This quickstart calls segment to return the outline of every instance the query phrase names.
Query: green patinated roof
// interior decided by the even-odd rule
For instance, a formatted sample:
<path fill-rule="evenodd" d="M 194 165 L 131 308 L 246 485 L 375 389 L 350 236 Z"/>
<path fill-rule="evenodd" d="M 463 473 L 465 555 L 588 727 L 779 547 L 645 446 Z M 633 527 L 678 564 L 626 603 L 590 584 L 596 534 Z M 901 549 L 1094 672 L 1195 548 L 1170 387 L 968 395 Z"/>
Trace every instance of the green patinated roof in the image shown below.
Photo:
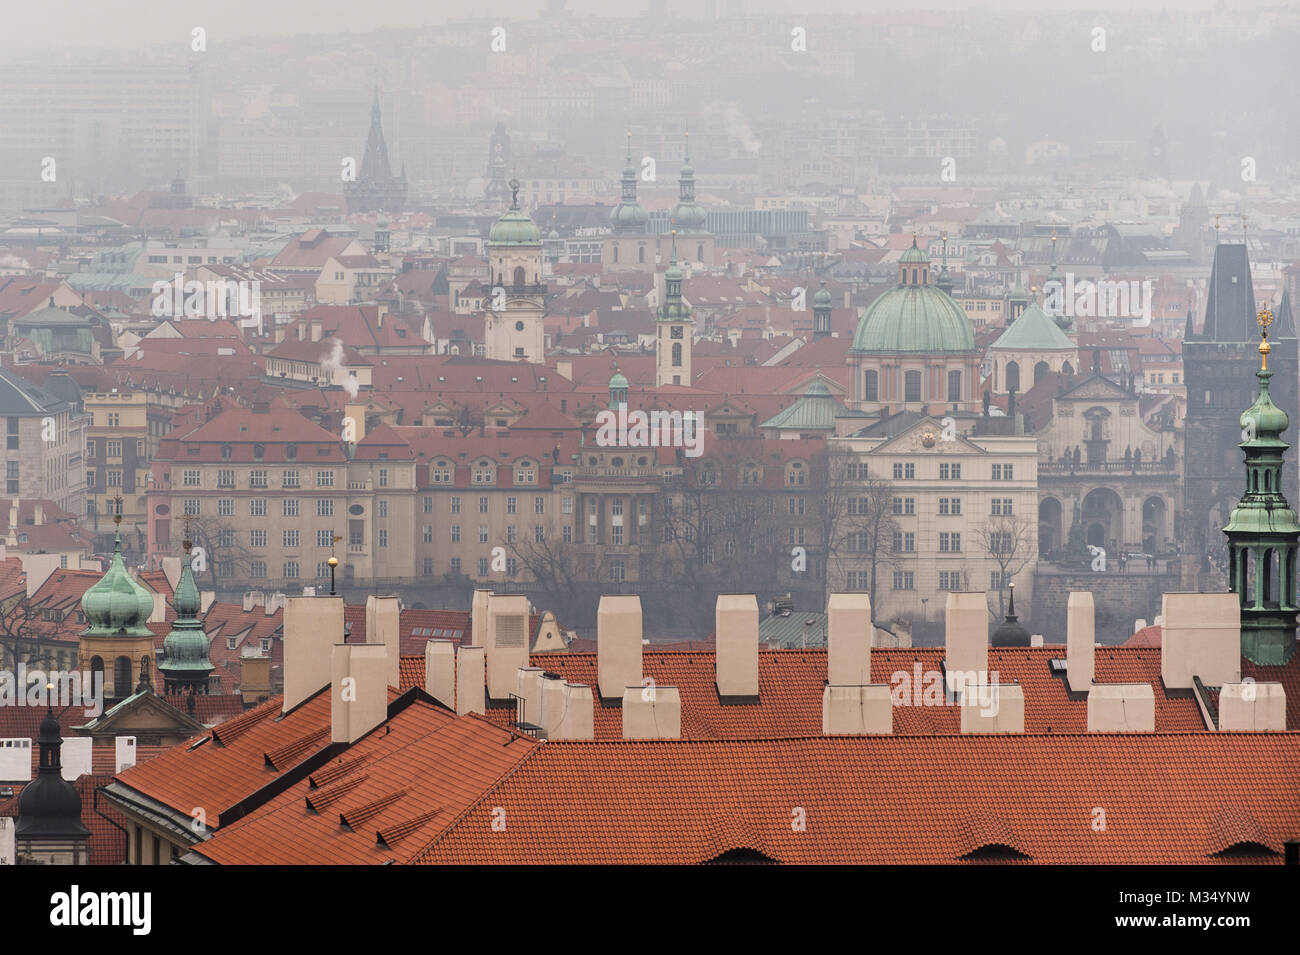
<path fill-rule="evenodd" d="M 830 292 L 826 289 L 823 281 L 820 287 L 813 297 L 814 306 L 826 307 L 832 305 L 832 297 Z"/>
<path fill-rule="evenodd" d="M 541 244 L 540 231 L 530 217 L 516 207 L 512 208 L 493 224 L 490 230 L 488 240 L 489 244 L 497 246 L 533 246 Z"/>
<path fill-rule="evenodd" d="M 864 413 L 848 409 L 834 398 L 822 382 L 814 382 L 803 396 L 771 418 L 761 424 L 759 428 L 769 428 L 785 430 L 811 431 L 815 430 L 834 431 L 836 419 L 852 417 L 865 417 Z"/>
<path fill-rule="evenodd" d="M 929 259 L 925 252 L 918 247 L 914 237 L 912 246 L 904 252 L 900 259 L 900 262 L 909 264 L 916 263 L 928 263 Z"/>
<path fill-rule="evenodd" d="M 990 347 L 994 349 L 1024 351 L 1076 349 L 1075 345 L 1051 317 L 1047 315 L 1036 302 L 1028 305 L 1010 327 L 1006 329 Z"/>
<path fill-rule="evenodd" d="M 967 353 L 975 350 L 974 338 L 968 317 L 958 304 L 943 290 L 933 285 L 900 285 L 884 293 L 867 308 L 860 319 L 851 350 L 856 352 L 879 353 Z"/>
<path fill-rule="evenodd" d="M 643 231 L 648 219 L 648 213 L 638 202 L 621 202 L 610 212 L 610 223 L 618 231 Z"/>
<path fill-rule="evenodd" d="M 102 578 L 83 595 L 81 606 L 89 625 L 83 636 L 110 636 L 124 633 L 130 636 L 153 636 L 146 624 L 153 611 L 152 593 L 132 578 L 126 570 L 122 556 L 120 534 L 116 534 L 113 556 L 108 569 Z"/>
<path fill-rule="evenodd" d="M 80 328 L 90 328 L 89 320 L 59 307 L 51 306 L 45 306 L 28 314 L 20 319 L 16 319 L 14 324 L 18 326 L 72 326 Z"/>
<path fill-rule="evenodd" d="M 187 553 L 182 565 L 182 570 L 173 599 L 173 603 L 177 616 L 163 644 L 164 658 L 157 668 L 166 675 L 205 675 L 215 669 L 209 658 L 209 638 L 197 616 L 201 606 L 201 598 L 193 578 L 187 547 Z"/>
<path fill-rule="evenodd" d="M 808 612 L 794 611 L 787 616 L 773 615 L 761 620 L 759 626 L 759 642 L 785 649 L 818 648 L 827 646 L 827 615 L 823 612 Z"/>
<path fill-rule="evenodd" d="M 628 379 L 620 372 L 616 371 L 609 381 L 609 389 L 625 389 L 629 387 Z"/>

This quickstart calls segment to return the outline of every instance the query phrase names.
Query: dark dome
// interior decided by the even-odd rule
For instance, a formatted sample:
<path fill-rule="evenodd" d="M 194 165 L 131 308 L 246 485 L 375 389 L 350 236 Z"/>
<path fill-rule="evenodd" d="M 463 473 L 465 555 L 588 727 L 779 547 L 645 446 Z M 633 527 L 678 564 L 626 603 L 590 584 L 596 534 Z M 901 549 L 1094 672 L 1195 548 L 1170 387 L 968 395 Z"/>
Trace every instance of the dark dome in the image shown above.
<path fill-rule="evenodd" d="M 994 632 L 991 639 L 991 646 L 996 647 L 1029 647 L 1031 643 L 1031 636 L 1026 628 L 1019 623 L 1014 606 L 1014 584 L 1012 584 L 1008 609 L 1004 622 Z"/>
<path fill-rule="evenodd" d="M 58 750 L 61 746 L 61 731 L 58 721 L 48 713 L 40 726 L 38 741 L 41 751 L 41 768 L 36 779 L 23 788 L 18 800 L 18 816 L 15 832 L 16 837 L 85 837 L 90 834 L 81 822 L 81 798 L 73 784 L 63 779 L 58 758 Z M 51 747 L 55 751 L 47 758 L 46 754 Z"/>

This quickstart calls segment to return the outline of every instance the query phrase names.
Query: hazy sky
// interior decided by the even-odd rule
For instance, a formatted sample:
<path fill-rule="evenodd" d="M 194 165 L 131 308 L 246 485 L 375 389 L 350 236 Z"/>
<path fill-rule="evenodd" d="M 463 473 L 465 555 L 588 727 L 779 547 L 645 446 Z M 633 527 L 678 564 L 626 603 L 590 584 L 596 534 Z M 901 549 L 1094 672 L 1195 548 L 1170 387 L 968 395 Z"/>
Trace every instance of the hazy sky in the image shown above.
<path fill-rule="evenodd" d="M 210 45 L 223 37 L 372 31 L 383 28 L 432 26 L 449 18 L 498 16 L 532 18 L 542 6 L 542 0 L 352 0 L 39 0 L 32 2 L 6 4 L 6 29 L 0 37 L 0 48 L 10 55 L 37 48 L 103 46 L 138 47 L 174 41 L 187 50 L 191 29 L 200 26 L 207 30 Z M 1063 9 L 1200 10 L 1213 6 L 1209 0 L 920 0 L 743 0 L 743 8 L 750 12 L 882 12 L 898 9 L 1008 9 L 1056 13 Z M 647 0 L 567 0 L 566 9 L 582 15 L 609 14 L 616 9 L 635 16 L 646 9 Z M 688 17 L 699 6 L 691 0 L 667 0 L 668 11 Z M 1293 4 L 1295 0 L 1267 3 L 1262 0 L 1227 0 L 1230 9 Z M 718 10 L 729 10 L 734 0 L 718 0 Z"/>

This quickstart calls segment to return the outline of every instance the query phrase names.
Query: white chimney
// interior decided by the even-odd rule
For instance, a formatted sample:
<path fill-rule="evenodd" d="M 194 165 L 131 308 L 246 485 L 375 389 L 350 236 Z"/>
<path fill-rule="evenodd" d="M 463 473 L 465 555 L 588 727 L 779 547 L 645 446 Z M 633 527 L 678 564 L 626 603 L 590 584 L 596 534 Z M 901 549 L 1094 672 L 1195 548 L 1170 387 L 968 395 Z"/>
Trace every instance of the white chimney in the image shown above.
<path fill-rule="evenodd" d="M 571 684 L 566 682 L 563 687 L 564 697 L 564 709 L 557 734 L 553 738 L 571 740 L 594 740 L 594 695 L 589 685 Z"/>
<path fill-rule="evenodd" d="M 166 611 L 166 599 L 164 594 L 157 592 L 151 592 L 151 596 L 153 601 L 153 607 L 148 623 L 160 623 L 165 621 Z"/>
<path fill-rule="evenodd" d="M 1279 683 L 1240 682 L 1227 684 L 1221 688 L 1219 700 L 1219 731 L 1263 731 L 1278 732 L 1286 730 L 1286 697 L 1283 685 Z"/>
<path fill-rule="evenodd" d="M 964 684 L 987 682 L 989 637 L 988 632 L 989 614 L 985 594 L 976 592 L 950 592 L 946 597 L 945 620 L 945 666 L 948 691 L 955 692 Z"/>
<path fill-rule="evenodd" d="M 1133 684 L 1094 684 L 1090 689 L 1087 702 L 1087 732 L 1133 732 L 1150 733 L 1155 731 L 1154 693 L 1151 685 L 1146 683 Z"/>
<path fill-rule="evenodd" d="M 827 604 L 828 684 L 840 686 L 862 686 L 871 684 L 870 656 L 872 632 L 870 596 L 864 593 L 837 593 L 831 595 Z"/>
<path fill-rule="evenodd" d="M 425 649 L 425 689 L 428 694 L 449 708 L 455 709 L 455 646 L 448 640 L 428 640 Z"/>
<path fill-rule="evenodd" d="M 752 594 L 720 594 L 715 603 L 715 638 L 716 682 L 719 695 L 723 697 L 757 697 L 759 693 L 758 662 L 758 639 L 759 613 L 756 597 Z"/>
<path fill-rule="evenodd" d="M 863 685 L 826 685 L 823 692 L 823 735 L 889 735 L 893 732 L 891 687 L 887 684 Z"/>
<path fill-rule="evenodd" d="M 136 736 L 117 736 L 115 740 L 115 760 L 116 772 L 120 772 L 135 765 L 136 761 Z"/>
<path fill-rule="evenodd" d="M 629 686 L 624 689 L 622 697 L 622 734 L 624 739 L 679 739 L 681 735 L 681 698 L 677 687 L 652 684 L 645 686 Z"/>
<path fill-rule="evenodd" d="M 381 644 L 334 644 L 331 655 L 331 712 L 332 742 L 351 744 L 381 724 L 387 718 L 388 696 L 386 648 Z"/>
<path fill-rule="evenodd" d="M 44 503 L 41 501 L 36 501 L 34 504 L 34 526 L 40 526 L 44 525 L 45 521 Z"/>
<path fill-rule="evenodd" d="M 62 779 L 69 781 L 74 781 L 82 775 L 92 774 L 93 746 L 93 739 L 89 737 L 65 737 L 62 741 L 60 761 Z"/>
<path fill-rule="evenodd" d="M 215 591 L 200 591 L 200 612 L 206 614 L 215 601 L 216 595 Z"/>
<path fill-rule="evenodd" d="M 242 608 L 244 612 L 251 612 L 255 605 L 253 600 L 253 596 L 252 592 L 245 592 L 242 601 Z"/>
<path fill-rule="evenodd" d="M 388 656 L 387 678 L 390 686 L 400 687 L 400 599 L 395 595 L 368 595 L 366 605 L 366 642 L 385 645 Z"/>
<path fill-rule="evenodd" d="M 0 738 L 0 780 L 7 782 L 27 782 L 31 780 L 33 742 L 31 738 Z"/>
<path fill-rule="evenodd" d="M 1173 593 L 1164 595 L 1162 601 L 1162 677 L 1166 688 L 1192 688 L 1194 676 L 1198 676 L 1206 686 L 1219 686 L 1240 681 L 1240 598 L 1233 592 L 1218 593 Z"/>
<path fill-rule="evenodd" d="M 332 677 L 332 646 L 344 637 L 344 605 L 342 596 L 296 597 L 288 599 L 283 620 L 284 691 L 282 711 L 287 712 L 329 684 Z"/>
<path fill-rule="evenodd" d="M 1022 687 L 1017 684 L 986 683 L 971 686 L 961 695 L 960 730 L 962 734 L 1024 733 L 1024 696 Z"/>
<path fill-rule="evenodd" d="M 55 571 L 60 568 L 60 557 L 56 554 L 20 554 L 19 558 L 26 578 L 26 593 L 29 598 L 33 596 Z"/>
<path fill-rule="evenodd" d="M 287 599 L 286 595 L 282 592 L 277 592 L 266 598 L 264 608 L 265 616 L 273 616 L 280 608 L 284 607 Z"/>
<path fill-rule="evenodd" d="M 472 597 L 471 608 L 471 646 L 486 647 L 489 623 L 488 616 L 488 606 L 492 591 L 488 590 L 475 590 Z"/>
<path fill-rule="evenodd" d="M 1092 592 L 1070 592 L 1067 601 L 1067 687 L 1074 692 L 1086 692 L 1090 690 L 1095 676 L 1095 625 L 1094 602 Z"/>
<path fill-rule="evenodd" d="M 1030 639 L 1031 639 L 1030 647 L 1039 648 L 1044 646 L 1044 634 L 1033 634 Z"/>
<path fill-rule="evenodd" d="M 471 712 L 484 714 L 486 709 L 484 684 L 485 676 L 485 648 L 480 646 L 462 646 L 457 649 L 456 694 L 456 711 L 459 716 Z"/>
<path fill-rule="evenodd" d="M 489 697 L 494 700 L 507 699 L 516 686 L 516 670 L 529 664 L 528 627 L 529 603 L 524 595 L 493 595 L 489 598 L 487 611 L 488 629 L 486 648 L 487 688 Z"/>
<path fill-rule="evenodd" d="M 548 739 L 559 739 L 567 703 L 566 681 L 555 674 L 547 674 L 538 668 L 532 682 L 535 709 L 530 708 L 524 720 L 539 727 L 541 737 Z M 521 678 L 527 670 L 534 668 L 520 668 Z"/>
<path fill-rule="evenodd" d="M 603 699 L 622 699 L 625 687 L 640 685 L 642 678 L 642 610 L 639 596 L 634 595 L 602 595 L 598 604 L 597 623 L 597 655 L 598 689 Z"/>
<path fill-rule="evenodd" d="M 542 710 L 542 675 L 545 671 L 538 667 L 526 666 L 517 669 L 516 674 L 515 694 L 522 703 L 523 712 L 521 721 L 532 726 L 543 727 Z"/>

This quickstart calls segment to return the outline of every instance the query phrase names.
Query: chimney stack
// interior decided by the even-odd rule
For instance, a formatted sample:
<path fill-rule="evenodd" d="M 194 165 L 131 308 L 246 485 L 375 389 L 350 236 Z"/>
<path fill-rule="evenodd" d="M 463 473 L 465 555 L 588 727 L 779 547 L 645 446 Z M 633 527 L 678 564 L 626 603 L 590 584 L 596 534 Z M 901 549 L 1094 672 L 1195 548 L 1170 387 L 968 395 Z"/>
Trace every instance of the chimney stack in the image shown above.
<path fill-rule="evenodd" d="M 870 596 L 864 593 L 837 593 L 831 595 L 827 606 L 828 684 L 840 686 L 865 686 L 871 683 L 870 657 L 872 628 Z"/>
<path fill-rule="evenodd" d="M 165 595 L 159 592 L 152 592 L 151 595 L 153 602 L 153 609 L 148 621 L 150 623 L 161 623 L 165 622 L 166 610 L 166 600 Z"/>
<path fill-rule="evenodd" d="M 662 686 L 652 683 L 645 686 L 629 686 L 624 689 L 622 697 L 622 734 L 624 739 L 679 739 L 681 735 L 681 700 L 678 688 Z"/>
<path fill-rule="evenodd" d="M 174 592 L 178 585 L 181 574 L 181 558 L 176 556 L 166 556 L 162 558 L 161 567 L 170 588 Z"/>
<path fill-rule="evenodd" d="M 597 651 L 598 689 L 602 699 L 622 699 L 626 687 L 639 687 L 642 680 L 642 610 L 639 595 L 603 595 L 598 603 L 597 624 Z"/>
<path fill-rule="evenodd" d="M 1219 593 L 1173 593 L 1164 595 L 1162 601 L 1162 679 L 1167 688 L 1192 688 L 1194 675 L 1209 687 L 1240 682 L 1241 647 L 1240 640 L 1240 598 L 1233 592 Z"/>
<path fill-rule="evenodd" d="M 1249 682 L 1225 684 L 1221 689 L 1219 701 L 1219 731 L 1281 732 L 1286 730 L 1286 695 L 1282 683 L 1257 683 Z"/>
<path fill-rule="evenodd" d="M 1074 692 L 1087 692 L 1091 689 L 1095 674 L 1095 623 L 1093 593 L 1085 592 L 1069 592 L 1067 604 L 1067 687 Z"/>
<path fill-rule="evenodd" d="M 976 683 L 987 682 L 989 637 L 988 632 L 989 613 L 984 593 L 974 592 L 950 592 L 946 597 L 945 620 L 945 664 L 947 689 L 954 693 L 972 680 Z"/>
<path fill-rule="evenodd" d="M 455 647 L 449 640 L 428 640 L 425 649 L 425 689 L 428 694 L 450 709 L 455 709 Z"/>
<path fill-rule="evenodd" d="M 562 686 L 563 700 L 563 713 L 559 723 L 558 732 L 549 738 L 571 740 L 594 740 L 594 699 L 592 688 L 586 685 L 570 684 L 566 682 Z M 542 706 L 546 706 L 546 698 L 544 694 Z"/>
<path fill-rule="evenodd" d="M 891 687 L 886 684 L 866 685 L 827 685 L 823 689 L 823 735 L 885 735 L 893 733 Z"/>
<path fill-rule="evenodd" d="M 478 646 L 462 646 L 457 649 L 456 660 L 456 711 L 459 716 L 471 712 L 483 715 L 486 709 L 484 692 L 485 668 L 485 648 Z"/>
<path fill-rule="evenodd" d="M 385 645 L 388 656 L 387 680 L 389 686 L 400 687 L 400 601 L 396 595 L 387 595 L 381 596 L 369 595 L 366 604 L 366 643 Z"/>
<path fill-rule="evenodd" d="M 1024 696 L 1022 687 L 1014 684 L 990 683 L 986 680 L 976 685 L 969 685 L 961 700 L 960 729 L 962 734 L 1024 733 Z"/>
<path fill-rule="evenodd" d="M 322 321 L 318 318 L 313 318 L 310 322 L 310 339 L 312 343 L 317 343 L 321 341 L 322 335 Z"/>
<path fill-rule="evenodd" d="M 1150 683 L 1132 684 L 1094 684 L 1090 689 L 1087 702 L 1087 732 L 1133 732 L 1150 733 L 1155 731 L 1155 714 L 1154 693 Z"/>
<path fill-rule="evenodd" d="M 471 610 L 471 646 L 486 647 L 488 629 L 488 604 L 493 592 L 489 590 L 475 590 L 472 597 Z"/>
<path fill-rule="evenodd" d="M 44 502 L 37 500 L 39 501 L 34 502 L 34 526 L 41 526 L 45 523 Z"/>
<path fill-rule="evenodd" d="M 758 663 L 758 639 L 759 615 L 756 597 L 752 594 L 718 594 L 715 606 L 715 649 L 717 689 L 720 697 L 759 697 Z"/>
<path fill-rule="evenodd" d="M 284 689 L 282 711 L 286 713 L 330 683 L 332 676 L 332 648 L 344 635 L 344 606 L 342 596 L 326 597 L 296 597 L 288 599 L 283 620 L 283 667 Z"/>
<path fill-rule="evenodd" d="M 488 696 L 493 700 L 507 699 L 516 686 L 516 673 L 519 668 L 529 666 L 528 628 L 529 606 L 527 598 L 522 595 L 492 595 L 489 599 L 487 644 L 485 648 Z"/>
<path fill-rule="evenodd" d="M 331 663 L 331 742 L 351 744 L 381 724 L 387 718 L 388 696 L 386 648 L 381 644 L 336 644 L 332 646 Z"/>
<path fill-rule="evenodd" d="M 516 673 L 515 694 L 522 703 L 522 722 L 535 727 L 544 727 L 542 716 L 542 678 L 545 671 L 538 667 L 525 666 L 519 667 Z"/>

